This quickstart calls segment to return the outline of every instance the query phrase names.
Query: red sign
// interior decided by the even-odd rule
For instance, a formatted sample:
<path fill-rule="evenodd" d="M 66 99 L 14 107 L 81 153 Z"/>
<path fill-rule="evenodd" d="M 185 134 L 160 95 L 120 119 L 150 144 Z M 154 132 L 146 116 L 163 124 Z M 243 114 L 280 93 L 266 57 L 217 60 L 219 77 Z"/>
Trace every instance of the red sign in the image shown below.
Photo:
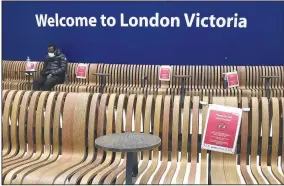
<path fill-rule="evenodd" d="M 77 68 L 76 76 L 77 78 L 81 78 L 85 79 L 87 75 L 88 65 L 86 64 L 79 64 Z"/>
<path fill-rule="evenodd" d="M 35 71 L 36 66 L 36 62 L 28 62 L 26 65 L 26 70 L 29 71 Z"/>
<path fill-rule="evenodd" d="M 202 148 L 209 150 L 222 152 L 227 153 L 234 153 L 235 151 L 240 124 L 241 121 L 242 109 L 237 108 L 233 107 L 228 107 L 220 105 L 210 105 L 208 111 L 206 125 L 203 137 Z"/>
<path fill-rule="evenodd" d="M 236 72 L 231 72 L 226 74 L 228 84 L 228 88 L 236 87 L 239 86 L 239 82 L 238 73 Z"/>
<path fill-rule="evenodd" d="M 162 66 L 160 67 L 159 76 L 159 80 L 164 81 L 170 81 L 171 75 L 171 67 L 169 66 Z"/>

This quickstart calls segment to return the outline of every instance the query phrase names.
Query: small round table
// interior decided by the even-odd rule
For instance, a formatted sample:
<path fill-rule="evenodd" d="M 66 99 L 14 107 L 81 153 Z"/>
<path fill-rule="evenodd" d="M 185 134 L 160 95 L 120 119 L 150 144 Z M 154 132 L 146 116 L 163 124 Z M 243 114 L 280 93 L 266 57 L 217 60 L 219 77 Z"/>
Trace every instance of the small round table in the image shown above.
<path fill-rule="evenodd" d="M 260 78 L 266 79 L 265 80 L 265 84 L 266 96 L 269 100 L 270 98 L 270 85 L 271 81 L 269 80 L 274 79 L 280 78 L 277 76 L 261 76 Z"/>
<path fill-rule="evenodd" d="M 106 81 L 105 83 L 106 80 L 104 79 L 108 76 L 110 76 L 110 74 L 98 73 L 93 73 L 95 74 L 91 74 L 94 75 L 99 76 L 100 88 L 100 93 L 103 93 L 103 89 L 105 85 Z"/>
<path fill-rule="evenodd" d="M 138 175 L 138 167 L 137 152 L 139 151 L 150 150 L 154 148 L 159 146 L 161 143 L 161 139 L 157 136 L 149 134 L 143 133 L 127 132 L 125 133 L 116 133 L 99 137 L 95 141 L 95 145 L 100 148 L 107 151 L 118 152 L 125 152 L 127 153 L 126 162 L 126 184 L 132 184 L 132 176 L 135 177 Z"/>

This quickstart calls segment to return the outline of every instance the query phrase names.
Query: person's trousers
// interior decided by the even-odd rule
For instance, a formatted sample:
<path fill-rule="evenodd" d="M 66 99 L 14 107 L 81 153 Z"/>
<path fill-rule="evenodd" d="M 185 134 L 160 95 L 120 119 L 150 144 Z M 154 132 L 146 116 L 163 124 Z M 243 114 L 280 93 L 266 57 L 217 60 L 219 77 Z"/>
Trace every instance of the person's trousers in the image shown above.
<path fill-rule="evenodd" d="M 47 78 L 46 76 L 40 76 L 38 79 L 34 80 L 33 85 L 33 90 L 37 90 L 50 91 L 55 85 L 59 84 L 64 83 L 64 79 L 57 76 L 53 76 L 48 79 Z"/>

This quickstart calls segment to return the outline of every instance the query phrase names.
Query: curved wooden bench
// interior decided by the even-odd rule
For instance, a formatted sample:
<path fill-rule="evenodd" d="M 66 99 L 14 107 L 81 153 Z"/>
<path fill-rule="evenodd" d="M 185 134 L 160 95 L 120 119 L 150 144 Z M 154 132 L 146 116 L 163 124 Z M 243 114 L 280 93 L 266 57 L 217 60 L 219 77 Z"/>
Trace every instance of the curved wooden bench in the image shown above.
<path fill-rule="evenodd" d="M 2 177 L 5 177 L 8 172 L 9 172 L 18 166 L 24 164 L 24 162 L 29 161 L 30 158 L 32 158 L 34 151 L 35 148 L 34 143 L 34 136 L 33 129 L 35 125 L 35 121 L 36 109 L 38 102 L 39 97 L 41 92 L 34 92 L 31 98 L 29 106 L 29 109 L 27 121 L 27 131 L 28 145 L 28 149 L 26 153 L 21 157 L 17 157 L 17 159 L 13 158 L 14 159 L 8 162 L 4 162 L 2 165 L 3 168 Z"/>
<path fill-rule="evenodd" d="M 25 154 L 26 150 L 25 130 L 25 128 L 26 124 L 28 107 L 32 93 L 31 91 L 26 91 L 22 99 L 20 110 L 19 113 L 20 111 L 18 122 L 18 132 L 19 130 L 16 140 L 18 137 L 19 141 L 19 145 L 17 142 L 16 145 L 17 146 L 11 147 L 15 150 L 13 150 L 6 156 L 2 156 L 2 163 L 4 164 L 10 161 L 15 160 L 21 157 Z M 3 142 L 5 141 L 4 139 Z M 4 122 L 3 123 L 4 125 Z"/>
<path fill-rule="evenodd" d="M 9 126 L 11 128 L 7 134 L 5 130 L 3 136 L 5 142 L 8 138 L 8 143 L 10 142 L 9 148 L 10 148 L 9 154 L 5 153 L 2 156 L 2 160 L 4 161 L 16 155 L 18 151 L 19 146 L 18 145 L 18 139 L 17 126 L 17 122 L 19 118 L 20 107 L 22 99 L 24 95 L 25 91 L 17 91 L 15 95 L 14 100 L 10 99 L 13 103 L 10 104 L 12 104 L 11 119 L 10 118 L 11 122 Z M 11 95 L 12 97 L 13 95 L 13 91 Z M 4 125 L 6 129 L 7 125 Z M 6 136 L 8 135 L 9 137 L 7 138 Z M 7 117 L 7 115 L 3 116 L 6 117 Z M 4 145 L 4 149 L 6 148 Z M 6 121 L 5 124 L 7 124 Z M 9 103 L 8 104 L 9 106 Z M 9 141 L 10 140 L 12 141 Z"/>
<path fill-rule="evenodd" d="M 104 168 L 99 172 L 97 174 L 94 178 L 92 182 L 92 184 L 100 184 L 104 178 L 108 175 L 118 167 L 122 159 L 122 153 L 118 152 L 114 154 L 116 155 L 115 156 L 114 159 L 109 166 Z M 125 107 L 126 96 L 127 95 L 123 94 L 119 96 L 118 101 L 117 114 L 117 118 L 115 124 L 115 132 L 117 133 L 121 133 L 123 129 L 123 112 L 126 108 Z"/>
<path fill-rule="evenodd" d="M 24 169 L 17 173 L 17 177 L 11 182 L 14 184 L 20 184 L 24 183 L 34 174 L 40 173 L 38 172 L 34 172 L 32 171 L 37 171 L 37 169 L 49 164 L 50 163 L 54 162 L 59 156 L 59 137 L 60 119 L 60 115 L 62 114 L 64 99 L 66 95 L 66 93 L 51 93 L 47 101 L 46 108 L 46 116 L 45 121 L 46 121 L 44 129 L 44 135 L 45 151 L 41 159 L 29 166 L 24 168 Z M 50 130 L 51 126 L 53 130 L 53 132 L 51 135 L 50 131 Z M 51 137 L 52 135 L 52 145 L 51 142 Z M 34 177 L 38 177 L 35 174 Z"/>
<path fill-rule="evenodd" d="M 39 103 L 35 103 L 35 120 L 36 118 L 35 124 L 31 127 L 35 127 L 35 128 L 37 135 L 35 136 L 36 142 L 35 146 L 36 145 L 35 149 L 36 149 L 35 153 L 31 154 L 33 155 L 25 159 L 21 158 L 20 160 L 16 162 L 11 162 L 14 164 L 6 163 L 9 164 L 11 165 L 5 167 L 3 170 L 2 176 L 4 177 L 5 175 L 4 183 L 9 184 L 11 183 L 11 181 L 14 177 L 14 172 L 16 172 L 26 165 L 28 165 L 33 162 L 37 161 L 41 156 L 43 152 L 42 135 L 42 131 L 43 115 L 43 111 L 45 103 L 49 94 L 49 92 L 43 92 L 39 95 L 38 102 Z"/>
<path fill-rule="evenodd" d="M 91 124 L 95 125 L 96 137 L 102 136 L 104 133 L 105 117 L 106 107 L 108 103 L 109 99 L 109 95 L 107 94 L 103 94 L 102 96 L 97 98 L 99 102 L 99 98 L 101 102 L 94 103 L 94 101 L 92 105 L 97 108 L 97 111 L 91 115 L 90 114 L 90 118 Z M 92 161 L 83 167 L 74 174 L 71 178 L 69 184 L 77 184 L 84 176 L 86 174 L 91 170 L 96 167 L 102 163 L 104 154 L 102 150 L 100 149 L 96 149 L 95 147 L 95 151 L 97 154 L 95 158 L 94 150 L 90 151 L 89 152 L 90 157 L 93 157 Z M 94 140 L 92 140 L 88 143 L 93 147 L 90 147 L 94 149 Z"/>
<path fill-rule="evenodd" d="M 61 184 L 123 184 L 125 180 L 125 170 L 126 166 L 124 153 L 110 153 L 94 147 L 94 138 L 115 132 L 132 131 L 150 133 L 161 136 L 162 146 L 151 151 L 145 151 L 138 154 L 139 165 L 137 177 L 132 180 L 140 184 L 194 184 L 198 183 L 205 184 L 238 184 L 242 183 L 251 184 L 283 184 L 283 175 L 278 166 L 280 130 L 283 120 L 284 98 L 272 97 L 269 101 L 266 97 L 258 98 L 254 97 L 248 98 L 242 97 L 239 105 L 237 97 L 210 97 L 210 92 L 201 99 L 205 102 L 243 108 L 250 108 L 251 112 L 243 112 L 240 136 L 240 154 L 226 154 L 211 151 L 211 157 L 207 160 L 208 150 L 201 150 L 201 158 L 199 158 L 199 128 L 204 129 L 208 105 L 202 105 L 202 110 L 199 109 L 200 96 L 184 96 L 184 109 L 180 108 L 180 96 L 160 95 L 154 96 L 115 94 L 64 93 L 54 92 L 11 91 L 4 90 L 2 97 L 5 102 L 3 116 L 6 120 L 3 124 L 3 128 L 7 131 L 7 135 L 11 141 L 3 140 L 3 145 L 10 148 L 3 158 L 3 172 L 2 177 L 5 184 L 34 184 L 38 183 Z M 62 154 L 60 158 L 59 132 L 61 115 L 63 115 L 62 132 Z M 26 118 L 28 121 L 27 125 L 28 147 L 26 154 L 25 127 Z M 257 163 L 258 149 L 261 143 L 260 163 Z M 283 172 L 283 147 L 282 149 L 281 168 Z M 197 178 L 198 162 L 200 166 L 200 176 Z M 240 155 L 240 165 L 238 169 L 237 159 Z M 269 141 L 271 129 L 272 131 L 271 143 Z M 247 151 L 248 146 L 252 147 L 251 152 Z M 6 121 L 11 116 L 11 123 Z M 246 161 L 250 156 L 250 162 Z M 190 141 L 191 147 L 187 146 Z M 52 134 L 50 128 L 54 129 Z M 35 135 L 32 133 L 35 128 Z M 8 125 L 11 129 L 7 130 Z"/>
<path fill-rule="evenodd" d="M 14 98 L 16 94 L 16 92 L 15 90 L 11 90 L 10 92 L 9 90 L 7 97 L 5 101 L 3 113 L 2 120 L 2 126 L 3 130 L 2 135 L 3 142 L 1 143 L 3 144 L 2 157 L 3 157 L 7 156 L 10 152 L 11 148 L 11 143 L 9 135 L 10 134 L 9 130 L 10 126 L 10 124 L 9 120 L 11 116 L 12 107 Z"/>
<path fill-rule="evenodd" d="M 211 151 L 211 178 L 212 184 L 240 184 L 240 179 L 237 173 L 236 160 L 236 155 L 234 155 L 222 153 Z M 235 107 L 239 106 L 236 98 L 227 97 L 229 98 L 218 98 L 214 97 L 212 102 L 213 104 L 217 104 Z"/>
<path fill-rule="evenodd" d="M 106 109 L 100 108 L 99 121 L 97 122 L 102 122 L 103 124 L 106 123 L 106 131 L 105 135 L 110 134 L 113 132 L 114 121 L 114 107 L 116 106 L 118 97 L 116 94 L 112 94 L 108 99 L 107 107 L 108 105 L 107 112 L 107 118 L 106 115 Z M 103 162 L 91 170 L 85 175 L 83 176 L 81 181 L 80 184 L 88 184 L 94 176 L 100 172 L 102 170 L 110 165 L 113 157 L 113 153 L 111 152 L 106 152 L 105 159 Z"/>
<path fill-rule="evenodd" d="M 125 131 L 127 132 L 131 132 L 132 130 L 132 117 L 134 109 L 136 102 L 137 96 L 133 94 L 128 97 L 128 100 L 126 112 L 126 118 Z M 124 158 L 124 161 L 117 167 L 105 178 L 104 183 L 104 184 L 108 184 L 112 183 L 117 176 L 124 171 L 126 167 L 126 162 Z M 125 159 L 126 158 L 125 153 L 122 153 L 122 155 Z M 84 183 L 86 183 L 85 181 Z M 82 182 L 81 183 L 82 185 Z"/>
<path fill-rule="evenodd" d="M 213 66 L 199 65 L 195 66 L 183 65 L 173 65 L 172 68 L 173 69 L 172 74 L 180 74 L 191 75 L 193 78 L 185 80 L 186 95 L 199 96 L 201 100 L 203 96 L 222 96 L 222 95 L 238 97 L 239 103 L 241 102 L 241 96 L 248 97 L 259 97 L 265 96 L 265 87 L 264 80 L 259 78 L 260 76 L 271 75 L 280 77 L 277 79 L 272 79 L 270 92 L 272 97 L 280 97 L 284 96 L 283 70 L 284 66 Z M 69 92 L 99 92 L 100 90 L 99 78 L 92 75 L 91 71 L 110 74 L 110 77 L 106 77 L 106 85 L 104 88 L 104 93 L 135 94 L 143 93 L 146 95 L 150 94 L 155 95 L 176 95 L 180 94 L 180 80 L 172 78 L 170 82 L 159 82 L 158 78 L 159 66 L 157 65 L 113 64 L 90 64 L 89 74 L 86 80 L 82 79 L 77 79 L 75 75 L 77 63 L 68 63 L 68 69 L 67 76 L 65 83 L 63 84 L 56 85 L 53 90 Z M 4 81 L 2 82 L 4 89 L 26 90 L 29 88 L 28 84 L 29 84 L 27 76 L 23 73 L 18 73 L 19 70 L 25 70 L 26 61 L 3 61 L 4 74 Z M 224 72 L 227 72 L 237 70 L 240 78 L 240 86 L 237 88 L 232 88 L 228 90 L 223 88 L 221 77 Z M 36 68 L 38 72 L 43 68 L 43 62 L 39 62 Z M 146 77 L 146 85 L 142 87 L 142 77 Z M 39 78 L 39 72 L 34 75 Z"/>
<path fill-rule="evenodd" d="M 66 98 L 64 107 L 63 116 L 63 121 L 62 132 L 63 130 L 62 139 L 63 139 L 62 144 L 62 154 L 61 158 L 53 163 L 49 164 L 50 169 L 42 174 L 40 179 L 38 183 L 41 184 L 54 184 L 55 179 L 61 174 L 65 171 L 83 162 L 86 156 L 86 146 L 85 141 L 86 130 L 87 116 L 87 112 L 89 105 L 89 101 L 92 96 L 88 93 L 83 93 L 79 94 L 73 93 L 69 93 Z M 67 130 L 64 130 L 64 124 L 65 126 Z M 63 136 L 65 134 L 71 136 Z M 71 104 L 67 106 L 66 104 Z M 68 127 L 65 125 L 70 125 Z"/>
<path fill-rule="evenodd" d="M 13 179 L 17 174 L 25 169 L 42 162 L 46 161 L 49 157 L 51 152 L 50 145 L 50 131 L 52 119 L 52 116 L 54 112 L 54 104 L 56 96 L 58 93 L 53 92 L 49 94 L 49 92 L 43 92 L 39 98 L 39 102 L 37 107 L 36 124 L 36 143 L 37 141 L 36 151 L 33 157 L 27 162 L 23 165 L 17 167 L 8 173 L 5 178 L 4 183 L 9 184 L 11 184 Z M 42 129 L 44 126 L 44 141 L 42 141 Z M 46 110 L 45 116 L 43 118 L 44 110 Z M 45 147 L 45 151 L 43 151 L 43 144 Z"/>
<path fill-rule="evenodd" d="M 88 121 L 88 149 L 87 158 L 81 163 L 69 169 L 55 179 L 54 184 L 65 184 L 65 183 L 70 177 L 83 168 L 88 165 L 93 161 L 94 157 L 94 139 L 95 133 L 94 133 L 96 129 L 96 124 L 98 115 L 97 107 L 98 109 L 99 100 L 101 96 L 100 94 L 94 94 L 91 101 L 90 111 L 91 109 L 93 113 L 92 114 L 90 113 Z"/>

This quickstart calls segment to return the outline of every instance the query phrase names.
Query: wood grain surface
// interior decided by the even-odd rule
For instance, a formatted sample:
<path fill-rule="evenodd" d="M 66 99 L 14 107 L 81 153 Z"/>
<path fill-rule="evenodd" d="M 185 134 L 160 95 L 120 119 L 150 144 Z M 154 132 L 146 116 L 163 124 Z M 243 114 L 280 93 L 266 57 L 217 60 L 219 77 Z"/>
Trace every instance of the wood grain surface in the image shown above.
<path fill-rule="evenodd" d="M 2 178 L 5 184 L 123 184 L 125 180 L 126 158 L 125 154 L 126 150 L 139 149 L 138 158 L 139 162 L 138 176 L 132 180 L 138 184 L 192 184 L 196 183 L 207 184 L 241 184 L 243 180 L 245 184 L 283 184 L 283 146 L 284 142 L 281 137 L 284 111 L 284 98 L 278 98 L 276 90 L 270 100 L 264 97 L 239 97 L 239 92 L 234 89 L 224 93 L 222 98 L 217 96 L 222 92 L 214 89 L 202 90 L 202 96 L 184 96 L 184 109 L 180 108 L 180 95 L 171 96 L 167 95 L 105 94 L 76 93 L 12 90 L 3 90 L 2 95 L 3 106 L 2 125 L 7 134 L 2 133 L 3 145 L 3 169 Z M 204 128 L 208 105 L 203 104 L 200 111 L 200 101 L 242 108 L 250 108 L 250 112 L 243 112 L 240 134 L 240 154 L 225 154 L 211 151 L 211 157 L 207 160 L 208 151 L 204 150 L 199 153 L 199 128 Z M 119 146 L 120 152 L 105 151 L 99 146 L 95 147 L 95 138 L 109 134 L 118 135 L 126 135 L 125 142 L 113 137 L 114 141 L 102 140 L 111 148 Z M 159 142 L 162 147 L 152 146 L 153 150 L 143 147 L 153 145 L 155 136 L 162 136 Z M 269 67 L 262 74 L 274 75 L 277 68 Z M 126 65 L 125 71 L 130 78 L 134 77 L 130 69 L 135 67 Z M 250 72 L 256 75 L 260 67 L 253 67 Z M 200 67 L 201 72 L 210 71 L 210 67 Z M 255 91 L 260 82 L 251 81 Z M 177 69 L 180 74 L 184 74 L 186 70 L 182 67 Z M 133 88 L 137 83 L 133 80 L 128 86 Z M 206 86 L 211 87 L 208 73 Z M 138 135 L 149 135 L 145 141 Z M 103 72 L 112 72 L 112 65 Z M 235 69 L 233 67 L 226 67 L 222 71 Z M 58 134 L 62 124 L 62 137 Z M 200 177 L 196 176 L 200 165 Z M 275 80 L 274 85 L 275 91 L 278 84 Z M 240 159 L 240 167 L 237 163 L 238 158 Z M 257 148 L 261 148 L 260 155 Z M 212 171 L 207 172 L 210 166 Z M 151 70 L 157 71 L 157 67 Z M 252 147 L 249 151 L 248 146 Z"/>

